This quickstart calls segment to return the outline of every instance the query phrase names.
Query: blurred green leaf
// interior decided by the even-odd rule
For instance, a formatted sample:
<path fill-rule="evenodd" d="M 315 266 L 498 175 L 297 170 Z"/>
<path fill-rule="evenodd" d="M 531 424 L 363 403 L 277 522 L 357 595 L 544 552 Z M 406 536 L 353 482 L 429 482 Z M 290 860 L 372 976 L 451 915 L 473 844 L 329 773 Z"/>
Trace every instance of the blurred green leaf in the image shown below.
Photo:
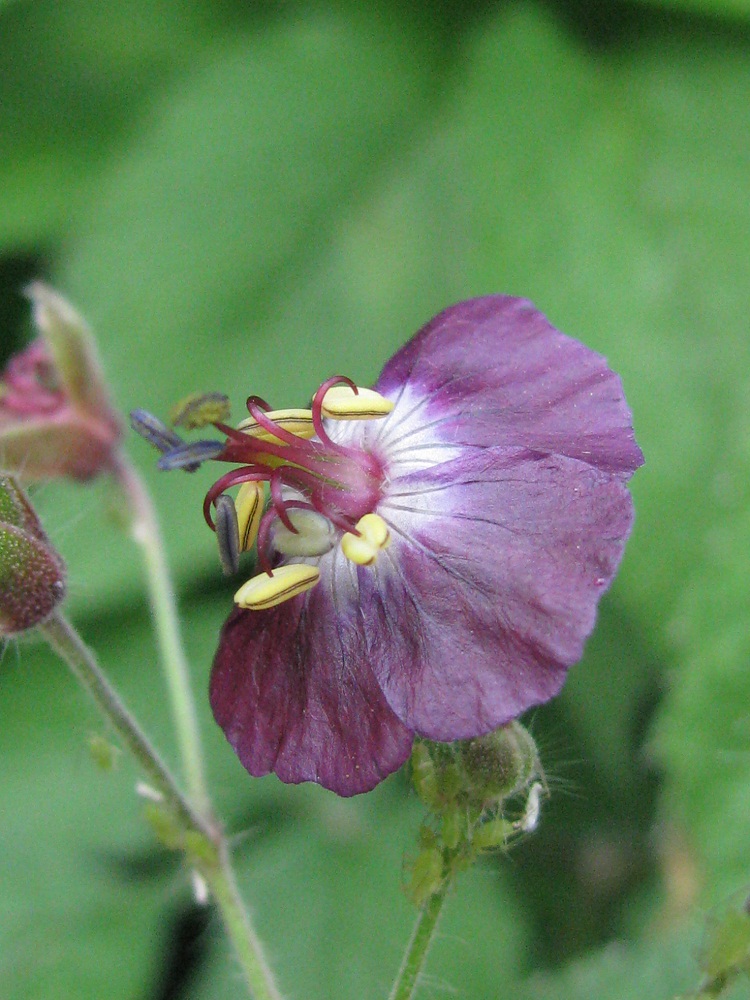
<path fill-rule="evenodd" d="M 534 975 L 518 994 L 524 1000 L 578 1000 L 588 996 L 611 1000 L 673 1000 L 677 994 L 683 995 L 697 986 L 700 979 L 700 972 L 695 959 L 699 934 L 694 927 L 676 934 L 655 933 L 642 943 L 634 945 L 616 944 L 556 972 Z M 740 1000 L 741 994 L 733 995 L 733 1000 Z"/>
<path fill-rule="evenodd" d="M 641 0 L 641 2 L 653 6 L 719 16 L 735 16 L 746 17 L 750 16 L 750 0 Z"/>
<path fill-rule="evenodd" d="M 684 600 L 671 626 L 684 654 L 672 676 L 670 696 L 663 706 L 655 734 L 655 748 L 664 764 L 669 780 L 665 814 L 678 819 L 699 859 L 704 895 L 714 904 L 742 885 L 750 891 L 750 855 L 747 848 L 750 829 L 750 594 L 748 590 L 748 553 L 750 549 L 750 491 L 747 477 L 737 468 L 737 485 L 743 493 L 746 512 L 738 516 L 725 515 L 706 537 L 707 556 L 689 580 Z"/>
<path fill-rule="evenodd" d="M 199 55 L 212 31 L 206 4 L 183 0 L 124 0 L 114 5 L 103 5 L 84 0 L 37 0 L 33 3 L 7 4 L 0 22 L 0 248 L 47 246 L 68 232 L 71 222 L 95 196 L 98 179 L 106 163 L 160 86 L 187 69 Z"/>
<path fill-rule="evenodd" d="M 160 848 L 142 816 L 142 805 L 133 788 L 140 776 L 125 753 L 119 757 L 114 770 L 104 774 L 90 754 L 90 736 L 113 738 L 67 670 L 44 646 L 26 643 L 7 653 L 0 669 L 1 714 L 0 839 L 0 972 L 3 1000 L 29 1000 L 49 996 L 59 1000 L 116 1000 L 146 995 L 160 975 L 171 922 L 189 902 L 189 881 L 176 858 Z M 103 618 L 86 636 L 124 698 L 173 769 L 177 773 L 170 717 L 147 614 Z M 199 707 L 207 758 L 218 788 L 216 805 L 224 817 L 240 814 L 262 840 L 275 821 L 281 828 L 306 811 L 279 782 L 250 780 L 211 719 L 207 699 L 200 698 Z M 189 626 L 186 638 L 194 662 L 196 691 L 204 689 L 216 630 L 227 608 L 224 598 L 203 599 L 186 609 Z"/>

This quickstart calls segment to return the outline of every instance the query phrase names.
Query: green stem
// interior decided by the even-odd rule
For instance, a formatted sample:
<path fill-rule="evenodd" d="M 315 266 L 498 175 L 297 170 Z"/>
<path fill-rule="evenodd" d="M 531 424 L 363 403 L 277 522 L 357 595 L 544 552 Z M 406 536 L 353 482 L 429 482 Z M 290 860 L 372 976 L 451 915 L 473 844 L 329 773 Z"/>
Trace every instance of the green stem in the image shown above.
<path fill-rule="evenodd" d="M 410 1000 L 414 997 L 419 980 L 448 890 L 451 880 L 447 880 L 443 887 L 431 896 L 420 911 L 400 969 L 388 1000 Z"/>
<path fill-rule="evenodd" d="M 55 611 L 38 629 L 52 648 L 68 665 L 80 683 L 84 686 L 157 790 L 161 793 L 184 825 L 213 839 L 213 832 L 208 824 L 185 798 L 162 760 L 100 668 L 92 651 L 85 645 L 77 632 L 60 611 Z"/>
<path fill-rule="evenodd" d="M 238 890 L 226 843 L 222 841 L 218 848 L 218 866 L 212 869 L 203 867 L 202 872 L 222 913 L 225 924 L 253 997 L 257 1000 L 283 1000 L 274 982 L 273 975 L 263 953 L 262 945 L 255 932 Z"/>
<path fill-rule="evenodd" d="M 185 797 L 156 751 L 101 669 L 94 655 L 62 613 L 57 611 L 37 628 L 52 648 L 68 665 L 75 676 L 91 696 L 102 714 L 109 722 L 173 812 L 184 834 L 188 859 L 206 880 L 221 914 L 254 1000 L 282 1000 L 237 888 L 226 840 L 218 826 L 195 811 L 194 804 Z"/>
<path fill-rule="evenodd" d="M 197 810 L 204 815 L 209 815 L 210 802 L 206 784 L 197 715 L 190 682 L 189 671 L 181 640 L 175 595 L 167 563 L 156 514 L 149 494 L 136 470 L 125 454 L 117 456 L 114 473 L 127 498 L 132 516 L 132 535 L 141 548 L 146 568 L 149 596 L 163 665 L 167 682 L 174 722 L 189 795 Z"/>

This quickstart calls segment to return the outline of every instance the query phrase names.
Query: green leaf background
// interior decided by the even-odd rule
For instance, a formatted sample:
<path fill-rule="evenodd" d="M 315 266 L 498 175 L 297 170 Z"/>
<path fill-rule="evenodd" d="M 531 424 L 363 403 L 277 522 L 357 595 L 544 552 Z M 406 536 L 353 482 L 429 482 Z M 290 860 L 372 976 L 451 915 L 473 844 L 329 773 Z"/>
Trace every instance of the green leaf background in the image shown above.
<path fill-rule="evenodd" d="M 365 384 L 417 326 L 453 300 L 497 290 L 529 297 L 562 329 L 607 355 L 624 382 L 647 463 L 633 481 L 637 522 L 620 577 L 603 605 L 599 627 L 561 697 L 531 716 L 553 791 L 538 835 L 461 879 L 451 897 L 422 990 L 424 996 L 672 998 L 698 986 L 703 927 L 750 879 L 750 5 L 744 0 L 372 3 L 250 5 L 233 0 L 127 0 L 119 4 L 17 0 L 0 5 L 0 311 L 6 357 L 30 334 L 20 286 L 42 273 L 71 298 L 95 328 L 117 404 L 165 413 L 191 390 L 223 390 L 239 405 L 253 391 L 281 406 L 299 404 L 326 375 L 343 371 Z M 41 647 L 22 641 L 8 646 L 0 670 L 0 994 L 4 998 L 229 998 L 243 995 L 240 976 L 214 917 L 196 910 L 185 878 L 143 825 L 129 762 L 102 775 L 85 748 L 99 722 L 60 666 Z M 248 779 L 225 744 L 200 696 L 212 784 L 236 842 L 242 885 L 289 997 L 386 997 L 413 915 L 401 889 L 403 858 L 413 852 L 420 811 L 400 774 L 366 797 L 341 802 L 323 790 Z M 117 528 L 109 485 L 50 485 L 34 498 L 71 571 L 69 611 L 168 758 L 174 751 L 136 553 Z M 178 584 L 197 690 L 203 693 L 218 630 L 231 602 L 200 512 L 205 476 L 159 476 L 145 444 L 127 443 L 155 494 Z"/>

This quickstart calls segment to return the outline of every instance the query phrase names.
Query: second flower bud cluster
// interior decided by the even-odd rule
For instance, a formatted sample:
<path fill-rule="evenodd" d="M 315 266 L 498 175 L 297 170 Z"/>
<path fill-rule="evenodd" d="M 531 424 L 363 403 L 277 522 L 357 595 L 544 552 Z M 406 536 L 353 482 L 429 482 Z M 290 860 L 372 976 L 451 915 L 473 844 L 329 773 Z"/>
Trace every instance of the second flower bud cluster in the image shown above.
<path fill-rule="evenodd" d="M 470 866 L 480 854 L 505 848 L 520 836 L 534 830 L 538 822 L 542 797 L 547 790 L 535 743 L 526 729 L 516 721 L 484 736 L 452 743 L 441 743 L 420 739 L 415 742 L 411 758 L 412 782 L 418 795 L 430 811 L 430 817 L 420 830 L 420 850 L 411 867 L 408 891 L 418 905 L 422 905 L 433 895 L 443 889 L 457 872 Z M 509 805 L 517 802 L 517 807 L 512 813 Z"/>

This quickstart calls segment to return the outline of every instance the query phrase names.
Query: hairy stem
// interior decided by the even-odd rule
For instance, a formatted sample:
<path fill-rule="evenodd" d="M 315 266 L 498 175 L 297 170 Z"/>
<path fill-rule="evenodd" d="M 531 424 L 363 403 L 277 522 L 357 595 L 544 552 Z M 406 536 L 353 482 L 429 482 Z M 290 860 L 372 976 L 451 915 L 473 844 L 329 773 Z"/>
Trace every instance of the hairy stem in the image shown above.
<path fill-rule="evenodd" d="M 193 802 L 186 798 L 154 748 L 101 669 L 94 655 L 64 616 L 57 610 L 37 629 L 52 648 L 68 665 L 74 675 L 91 696 L 100 711 L 132 754 L 173 815 L 180 833 L 180 841 L 189 862 L 205 880 L 219 909 L 254 1000 L 282 1000 L 237 888 L 225 837 L 217 824 L 196 810 Z"/>
<path fill-rule="evenodd" d="M 75 676 L 91 695 L 97 706 L 141 767 L 146 776 L 173 809 L 177 817 L 185 826 L 211 838 L 214 834 L 209 824 L 183 795 L 168 769 L 99 666 L 93 653 L 61 612 L 57 611 L 37 628 L 52 648 L 68 665 Z"/>
<path fill-rule="evenodd" d="M 114 473 L 127 498 L 132 517 L 132 534 L 142 551 L 146 569 L 149 597 L 169 694 L 175 728 L 190 799 L 201 814 L 209 815 L 209 799 L 205 777 L 199 729 L 187 664 L 180 633 L 175 595 L 168 567 L 156 514 L 150 497 L 136 469 L 123 453 L 117 457 Z"/>
<path fill-rule="evenodd" d="M 419 980 L 437 925 L 450 883 L 450 880 L 429 898 L 420 911 L 403 959 L 402 964 L 388 1000 L 411 1000 L 415 995 Z"/>
<path fill-rule="evenodd" d="M 202 872 L 220 909 L 229 935 L 253 996 L 257 1000 L 282 1000 L 263 952 L 262 945 L 256 934 L 237 887 L 226 842 L 219 843 L 217 855 L 217 864 L 215 868 L 203 868 Z"/>

